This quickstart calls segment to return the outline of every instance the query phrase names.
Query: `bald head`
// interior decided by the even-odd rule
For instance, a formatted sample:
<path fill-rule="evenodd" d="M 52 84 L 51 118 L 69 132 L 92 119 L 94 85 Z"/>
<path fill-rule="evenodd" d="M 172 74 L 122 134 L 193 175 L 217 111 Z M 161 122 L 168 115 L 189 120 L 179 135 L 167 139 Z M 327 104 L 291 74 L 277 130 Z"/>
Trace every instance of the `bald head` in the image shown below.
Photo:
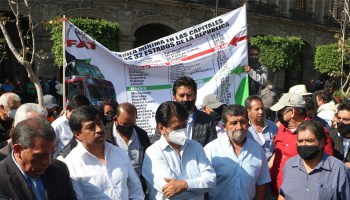
<path fill-rule="evenodd" d="M 134 115 L 136 118 L 137 114 L 137 110 L 136 108 L 133 104 L 126 102 L 119 104 L 118 108 L 117 106 L 117 111 L 116 116 L 119 117 L 121 113 L 125 113 L 130 115 Z"/>

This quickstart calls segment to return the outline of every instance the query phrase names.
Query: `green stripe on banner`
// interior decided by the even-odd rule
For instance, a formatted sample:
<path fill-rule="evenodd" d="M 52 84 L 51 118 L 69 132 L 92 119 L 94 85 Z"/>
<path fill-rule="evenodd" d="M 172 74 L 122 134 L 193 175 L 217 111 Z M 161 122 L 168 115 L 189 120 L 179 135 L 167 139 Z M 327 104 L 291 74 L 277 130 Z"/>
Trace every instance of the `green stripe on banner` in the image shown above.
<path fill-rule="evenodd" d="M 125 89 L 128 91 L 140 91 L 151 90 L 155 90 L 168 89 L 172 88 L 172 85 L 171 84 L 167 84 L 165 85 L 161 85 L 145 86 L 130 86 Z"/>
<path fill-rule="evenodd" d="M 168 89 L 172 88 L 172 84 L 165 84 L 167 85 L 162 85 L 144 86 L 130 86 L 125 89 L 128 91 L 138 91 L 153 90 L 157 90 Z M 229 71 L 229 73 L 225 76 L 233 74 L 239 75 L 244 72 L 243 66 L 239 65 L 234 69 Z M 212 77 L 207 77 L 200 79 L 195 80 L 196 83 L 199 84 L 208 82 L 215 76 L 210 76 Z M 237 102 L 236 100 L 235 102 Z M 236 95 L 237 97 L 237 94 Z"/>
<path fill-rule="evenodd" d="M 246 99 L 249 95 L 249 85 L 248 78 L 247 76 L 243 78 L 240 83 L 237 92 L 236 90 L 235 99 L 235 104 L 239 104 L 243 106 L 244 106 L 244 103 Z"/>

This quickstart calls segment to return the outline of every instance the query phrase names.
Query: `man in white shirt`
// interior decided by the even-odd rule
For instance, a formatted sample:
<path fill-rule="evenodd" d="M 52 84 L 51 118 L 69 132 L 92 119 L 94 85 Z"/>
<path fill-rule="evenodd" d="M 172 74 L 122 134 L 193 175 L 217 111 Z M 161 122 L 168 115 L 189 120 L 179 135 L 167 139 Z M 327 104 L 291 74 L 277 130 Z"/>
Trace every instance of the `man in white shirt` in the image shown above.
<path fill-rule="evenodd" d="M 68 120 L 69 120 L 70 116 L 72 113 L 72 111 L 81 106 L 88 105 L 90 105 L 90 101 L 84 96 L 82 95 L 78 95 L 68 102 L 68 103 L 66 111 L 63 115 L 58 118 L 53 122 L 52 123 L 52 127 L 53 127 L 56 134 L 56 148 L 52 158 L 56 158 L 59 154 L 62 149 L 68 144 L 73 137 L 73 134 L 70 128 Z"/>
<path fill-rule="evenodd" d="M 209 161 L 206 157 L 201 144 L 196 141 L 187 139 L 187 120 L 189 115 L 185 108 L 176 102 L 168 101 L 160 105 L 156 112 L 156 119 L 157 127 L 161 133 L 161 138 L 152 145 L 146 151 L 142 169 L 142 174 L 146 181 L 149 194 L 149 199 L 158 199 L 156 200 L 170 199 L 203 200 L 204 194 L 214 188 L 216 183 L 216 175 L 214 170 Z"/>
<path fill-rule="evenodd" d="M 127 154 L 120 148 L 106 142 L 106 137 L 101 112 L 92 106 L 83 106 L 76 109 L 72 114 L 69 120 L 69 124 L 74 135 L 78 139 L 78 144 L 67 156 L 64 160 L 68 167 L 74 188 L 78 199 L 97 199 L 101 200 L 106 199 L 119 199 L 123 200 L 134 199 L 144 199 L 144 195 L 140 181 L 133 167 Z"/>

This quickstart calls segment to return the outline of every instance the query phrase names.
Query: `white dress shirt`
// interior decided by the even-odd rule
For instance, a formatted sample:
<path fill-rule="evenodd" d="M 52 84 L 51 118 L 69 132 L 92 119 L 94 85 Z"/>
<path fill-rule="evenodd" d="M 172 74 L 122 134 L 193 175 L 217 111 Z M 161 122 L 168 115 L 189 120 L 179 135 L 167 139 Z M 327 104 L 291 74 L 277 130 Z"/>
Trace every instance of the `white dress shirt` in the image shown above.
<path fill-rule="evenodd" d="M 51 123 L 52 127 L 53 127 L 56 134 L 56 148 L 54 153 L 53 154 L 53 158 L 56 158 L 61 150 L 66 146 L 73 137 L 73 134 L 71 130 L 69 125 L 69 121 L 66 115 L 66 113 L 64 113 L 64 114 Z"/>
<path fill-rule="evenodd" d="M 207 159 L 202 146 L 196 141 L 187 139 L 185 143 L 181 148 L 180 155 L 176 153 L 174 149 L 169 145 L 163 136 L 146 150 L 145 156 L 142 168 L 142 174 L 146 181 L 149 193 L 149 199 L 151 200 L 155 199 L 160 200 L 166 199 L 162 191 L 163 186 L 167 184 L 164 178 L 170 178 L 178 180 L 185 180 L 188 185 L 188 189 L 174 196 L 170 199 L 195 200 L 203 200 L 204 194 L 214 188 L 216 183 L 216 177 L 215 172 L 208 159 Z"/>
<path fill-rule="evenodd" d="M 106 142 L 105 143 L 105 153 L 106 165 L 105 165 L 93 155 L 88 152 L 79 141 L 78 144 L 68 155 L 64 160 L 68 167 L 77 198 L 86 200 L 91 199 L 97 199 L 101 200 L 106 199 L 116 199 L 120 200 L 139 199 L 145 199 L 140 180 L 131 164 L 128 155 L 120 148 Z"/>

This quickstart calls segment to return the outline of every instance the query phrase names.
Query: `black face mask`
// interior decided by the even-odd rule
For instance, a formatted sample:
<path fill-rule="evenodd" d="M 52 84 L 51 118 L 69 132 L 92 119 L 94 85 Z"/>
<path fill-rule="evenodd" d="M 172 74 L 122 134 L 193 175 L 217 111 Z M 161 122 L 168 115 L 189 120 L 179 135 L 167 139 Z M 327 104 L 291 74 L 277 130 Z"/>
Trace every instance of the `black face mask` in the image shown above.
<path fill-rule="evenodd" d="M 315 145 L 298 145 L 297 148 L 298 153 L 301 158 L 305 160 L 311 160 L 315 158 L 319 153 L 320 151 L 320 147 Z"/>
<path fill-rule="evenodd" d="M 108 123 L 113 121 L 114 116 L 115 118 L 116 113 L 113 111 L 110 112 L 109 111 L 105 117 Z"/>
<path fill-rule="evenodd" d="M 120 133 L 125 134 L 130 134 L 133 130 L 135 126 L 136 125 L 121 126 L 123 125 L 117 125 L 117 129 Z"/>
<path fill-rule="evenodd" d="M 339 121 L 337 126 L 339 134 L 343 137 L 347 138 L 349 138 L 345 136 L 349 134 L 350 134 L 350 124 L 345 124 L 341 122 L 340 123 Z"/>
<path fill-rule="evenodd" d="M 213 111 L 211 111 L 209 115 L 216 121 L 220 121 L 221 119 L 221 114 Z"/>
<path fill-rule="evenodd" d="M 181 102 L 177 102 L 184 107 L 187 111 L 191 111 L 195 104 L 195 101 L 179 101 Z"/>
<path fill-rule="evenodd" d="M 54 111 L 49 111 L 48 113 L 48 117 L 50 117 L 54 115 Z"/>

